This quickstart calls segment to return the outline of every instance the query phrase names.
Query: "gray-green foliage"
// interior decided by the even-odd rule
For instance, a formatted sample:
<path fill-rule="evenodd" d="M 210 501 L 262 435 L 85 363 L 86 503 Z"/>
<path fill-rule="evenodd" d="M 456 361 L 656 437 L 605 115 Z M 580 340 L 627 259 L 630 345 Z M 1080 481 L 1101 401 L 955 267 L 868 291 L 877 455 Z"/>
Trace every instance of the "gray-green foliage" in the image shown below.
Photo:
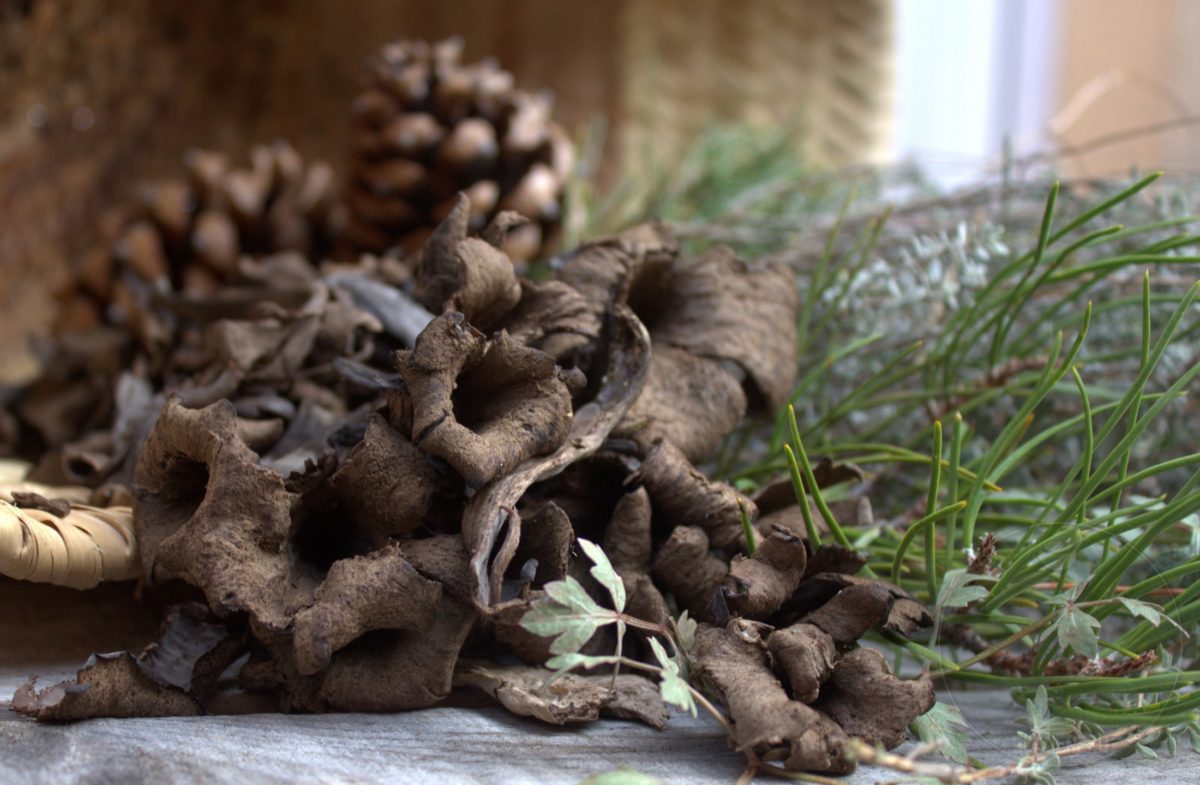
<path fill-rule="evenodd" d="M 539 636 L 554 638 L 550 647 L 551 653 L 558 655 L 576 653 L 589 641 L 601 626 L 617 623 L 619 612 L 623 607 L 616 610 L 605 609 L 589 596 L 585 588 L 571 576 L 563 580 L 550 583 L 544 587 L 546 599 L 535 603 L 532 609 L 521 619 L 521 626 Z"/>
<path fill-rule="evenodd" d="M 959 282 L 953 287 L 922 286 L 922 308 L 893 288 L 915 286 L 919 275 L 853 284 L 874 265 L 876 279 L 896 265 L 929 264 L 932 256 L 890 255 L 885 233 L 869 223 L 861 243 L 827 243 L 828 258 L 802 266 L 801 280 L 822 293 L 807 300 L 799 331 L 804 351 L 795 401 L 808 450 L 863 464 L 870 472 L 869 488 L 880 523 L 871 531 L 848 532 L 854 540 L 869 542 L 870 567 L 896 575 L 899 582 L 937 607 L 939 622 L 971 625 L 985 641 L 1016 651 L 1032 649 L 1029 673 L 994 675 L 972 651 L 949 657 L 919 643 L 904 644 L 908 652 L 935 665 L 946 678 L 1031 689 L 1040 684 L 1071 685 L 1048 693 L 1048 714 L 1104 726 L 1186 720 L 1200 703 L 1187 692 L 1169 691 L 1149 710 L 1113 693 L 1113 681 L 1075 670 L 1059 676 L 1043 675 L 1054 661 L 1074 654 L 1107 658 L 1094 671 L 1158 648 L 1182 653 L 1200 618 L 1199 562 L 1195 526 L 1179 525 L 1200 511 L 1200 453 L 1182 425 L 1191 408 L 1183 395 L 1200 371 L 1195 279 L 1197 237 L 1182 232 L 1183 221 L 1151 215 L 1153 176 L 1122 184 L 1049 187 L 1038 221 L 986 233 L 987 244 L 939 258 Z M 718 464 L 743 489 L 790 470 L 788 412 L 769 430 L 748 430 L 732 438 Z M 995 575 L 972 575 L 965 568 L 983 533 L 996 536 Z M 1178 691 L 1200 680 L 1200 674 L 1161 664 L 1122 677 L 1133 685 L 1169 672 Z M 953 424 L 947 446 L 935 437 L 936 462 L 928 456 L 930 433 L 939 438 L 939 421 Z M 854 286 L 868 298 L 848 311 Z M 1142 224 L 1118 225 L 1121 214 L 1134 214 Z M 906 547 L 924 533 L 925 551 Z M 1161 611 L 1149 599 L 1166 592 Z M 936 502 L 938 517 L 919 515 Z M 1090 191 L 1096 203 L 1082 201 L 1080 190 Z"/>
<path fill-rule="evenodd" d="M 1025 714 L 1020 720 L 1028 726 L 1028 730 L 1018 733 L 1022 738 L 1043 748 L 1057 744 L 1059 739 L 1074 734 L 1077 729 L 1076 723 L 1064 718 L 1052 715 L 1049 709 L 1049 700 L 1046 688 L 1040 685 L 1032 697 L 1025 701 Z"/>
<path fill-rule="evenodd" d="M 1191 668 L 1200 616 L 1200 458 L 1195 433 L 1196 404 L 1187 396 L 1200 372 L 1200 307 L 1195 304 L 1200 235 L 1194 233 L 1196 192 L 1190 183 L 1151 176 L 1055 183 L 1043 170 L 1009 169 L 1002 180 L 949 194 L 936 194 L 909 172 L 807 173 L 782 146 L 714 135 L 690 157 L 682 176 L 637 190 L 658 195 L 642 205 L 674 223 L 688 246 L 727 241 L 750 257 L 768 251 L 795 265 L 802 308 L 796 326 L 799 363 L 794 402 L 798 434 L 783 411 L 771 425 L 749 424 L 731 436 L 709 468 L 749 492 L 769 479 L 800 471 L 797 449 L 866 467 L 876 523 L 844 534 L 870 554 L 868 568 L 889 576 L 938 609 L 938 631 L 965 624 L 989 646 L 1027 655 L 1027 668 L 1017 673 L 991 672 L 987 655 L 925 641 L 889 641 L 950 680 L 1007 687 L 1036 710 L 1038 740 L 1124 725 L 1163 727 L 1153 739 L 1171 747 L 1184 727 L 1191 733 L 1200 710 L 1200 672 Z M 965 569 L 985 533 L 996 537 L 990 575 L 974 576 Z M 1058 667 L 1078 653 L 1093 659 L 1091 671 Z M 1030 778 L 1048 780 L 1053 760 L 1031 767 Z M 621 226 L 645 216 L 629 209 L 620 215 Z M 1118 667 L 1138 656 L 1141 668 L 1127 674 Z M 829 501 L 856 489 L 825 489 Z M 939 420 L 948 438 L 933 439 Z"/>
<path fill-rule="evenodd" d="M 613 609 L 605 608 L 595 601 L 578 581 L 570 576 L 543 586 L 545 596 L 535 601 L 520 621 L 521 626 L 536 635 L 553 638 L 550 647 L 551 657 L 545 665 L 554 670 L 550 681 L 570 670 L 612 666 L 614 675 L 623 664 L 654 672 L 659 681 L 660 694 L 665 702 L 695 716 L 697 708 L 693 693 L 687 682 L 687 665 L 684 653 L 691 645 L 697 625 L 684 614 L 672 624 L 673 630 L 624 615 L 626 596 L 624 584 L 601 547 L 583 538 L 578 538 L 579 547 L 593 564 L 589 572 L 611 597 Z M 669 639 L 675 654 L 669 655 L 657 638 L 650 637 L 650 645 L 658 666 L 632 661 L 623 656 L 624 634 L 629 623 L 658 633 Z M 615 652 L 610 655 L 588 655 L 580 651 L 600 628 L 610 624 L 617 626 Z"/>
<path fill-rule="evenodd" d="M 969 726 L 957 707 L 938 701 L 929 711 L 915 719 L 912 724 L 912 730 L 923 743 L 934 745 L 949 760 L 965 764 L 968 760 L 967 746 L 969 739 L 966 730 Z"/>
<path fill-rule="evenodd" d="M 689 712 L 694 716 L 698 713 L 695 700 L 685 678 L 681 673 L 680 656 L 670 657 L 657 639 L 651 638 L 650 642 L 653 653 L 662 670 L 660 677 L 660 692 L 664 701 L 668 704 Z"/>
<path fill-rule="evenodd" d="M 1101 622 L 1081 608 L 1068 606 L 1058 617 L 1050 629 L 1057 635 L 1058 644 L 1063 652 L 1072 652 L 1090 657 L 1097 657 L 1099 648 L 1097 638 Z"/>

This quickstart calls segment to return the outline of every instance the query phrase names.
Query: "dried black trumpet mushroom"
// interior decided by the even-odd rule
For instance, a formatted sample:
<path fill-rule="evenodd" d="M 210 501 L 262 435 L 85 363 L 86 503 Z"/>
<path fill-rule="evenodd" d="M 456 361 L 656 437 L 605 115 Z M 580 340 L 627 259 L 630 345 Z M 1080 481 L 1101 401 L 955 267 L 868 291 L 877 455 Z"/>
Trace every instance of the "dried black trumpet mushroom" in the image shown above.
<path fill-rule="evenodd" d="M 590 310 L 580 294 L 570 286 L 560 281 L 533 281 L 521 279 L 522 295 L 517 305 L 505 318 L 504 327 L 514 339 L 520 343 L 538 348 L 555 358 L 560 364 L 564 364 L 578 353 L 599 340 L 603 329 L 603 321 Z"/>
<path fill-rule="evenodd" d="M 168 612 L 157 641 L 136 656 L 126 652 L 92 655 L 74 679 L 37 690 L 35 678 L 22 685 L 13 696 L 12 706 L 14 710 L 44 721 L 62 721 L 101 717 L 175 716 L 204 713 L 202 699 L 211 689 L 220 673 L 238 657 L 244 647 L 221 624 L 206 617 L 207 611 L 200 605 L 175 606 Z"/>
<path fill-rule="evenodd" d="M 395 712 L 429 707 L 443 701 L 451 690 L 454 669 L 461 648 L 476 619 L 474 608 L 443 594 L 432 612 L 433 623 L 418 631 L 380 630 L 360 637 L 332 655 L 328 667 L 311 676 L 303 677 L 291 672 L 289 663 L 275 663 L 283 708 L 294 711 L 352 711 Z"/>
<path fill-rule="evenodd" d="M 653 503 L 656 518 L 668 527 L 685 526 L 697 526 L 705 531 L 713 548 L 726 548 L 737 543 L 742 536 L 741 510 L 739 503 L 745 506 L 751 519 L 758 514 L 754 505 L 740 496 L 735 489 L 724 483 L 711 480 L 691 465 L 685 456 L 670 442 L 660 442 L 649 451 L 638 470 L 629 479 L 630 484 L 641 484 L 645 486 Z"/>
<path fill-rule="evenodd" d="M 448 312 L 432 322 L 418 337 L 414 349 L 399 354 L 397 367 L 405 383 L 412 406 L 412 443 L 423 451 L 446 461 L 461 474 L 469 485 L 477 487 L 511 471 L 530 458 L 552 452 L 566 439 L 571 421 L 571 393 L 581 385 L 578 377 L 561 371 L 550 356 L 539 350 L 517 344 L 503 331 L 490 342 L 457 312 Z"/>
<path fill-rule="evenodd" d="M 859 577 L 847 572 L 857 572 L 861 564 L 856 561 L 851 571 L 808 573 L 797 591 L 789 600 L 781 614 L 794 615 L 819 612 L 823 606 L 832 601 L 849 588 L 855 589 L 855 594 L 862 599 L 861 607 L 881 611 L 874 621 L 866 622 L 866 610 L 856 611 L 859 620 L 850 623 L 865 625 L 864 630 L 876 623 L 888 631 L 907 636 L 922 628 L 929 627 L 934 622 L 928 611 L 901 588 L 883 580 Z"/>
<path fill-rule="evenodd" d="M 696 259 L 681 258 L 675 238 L 661 224 L 640 225 L 612 238 L 588 244 L 569 255 L 557 277 L 578 290 L 594 313 L 603 314 L 613 301 L 628 304 L 650 331 L 654 352 L 646 388 L 614 434 L 632 439 L 646 452 L 659 440 L 671 441 L 691 461 L 703 460 L 741 420 L 748 408 L 773 412 L 785 404 L 794 383 L 796 367 L 795 342 L 790 332 L 777 326 L 793 323 L 798 304 L 793 271 L 780 263 L 750 264 L 737 260 L 732 251 L 721 246 Z"/>
<path fill-rule="evenodd" d="M 570 518 L 556 503 L 548 502 L 531 515 L 523 516 L 523 534 L 515 556 L 516 563 L 523 565 L 533 564 L 532 575 L 528 577 L 530 583 L 540 585 L 566 577 L 575 534 Z"/>
<path fill-rule="evenodd" d="M 752 619 L 764 619 L 774 614 L 795 591 L 803 575 L 806 562 L 805 542 L 781 527 L 759 544 L 753 556 L 735 556 L 730 564 L 729 574 L 723 590 L 726 606 L 735 615 Z"/>
<path fill-rule="evenodd" d="M 545 682 L 552 672 L 543 668 L 524 666 L 500 666 L 485 662 L 463 662 L 455 674 L 455 685 L 474 687 L 485 692 L 514 714 L 534 717 L 548 723 L 557 725 L 595 720 L 604 715 L 637 720 L 660 729 L 666 726 L 668 714 L 658 690 L 654 683 L 640 676 L 625 674 L 617 676 L 614 690 L 611 676 L 591 676 L 567 674 L 558 678 L 546 689 Z"/>
<path fill-rule="evenodd" d="M 167 402 L 147 443 L 135 475 L 137 494 L 134 517 L 145 578 L 151 585 L 177 578 L 203 591 L 211 608 L 222 615 L 246 611 L 254 623 L 268 630 L 283 631 L 305 599 L 301 587 L 296 586 L 292 560 L 287 547 L 292 499 L 280 474 L 259 464 L 258 456 L 238 437 L 234 406 L 225 400 L 200 410 L 185 409 L 176 399 Z"/>
<path fill-rule="evenodd" d="M 439 534 L 424 538 L 400 541 L 399 546 L 404 556 L 420 574 L 441 584 L 445 592 L 460 601 L 469 602 L 471 595 L 469 556 L 461 535 L 456 534 Z"/>
<path fill-rule="evenodd" d="M 42 452 L 59 449 L 82 434 L 107 427 L 117 405 L 114 382 L 130 362 L 131 348 L 130 336 L 117 328 L 99 327 L 87 331 L 64 334 L 54 342 L 41 376 L 19 392 L 8 407 L 14 429 L 13 444 L 16 453 L 27 452 L 22 443 L 35 442 Z M 27 457 L 36 459 L 42 456 L 30 452 Z"/>
<path fill-rule="evenodd" d="M 314 312 L 281 314 L 281 318 L 246 320 L 223 319 L 208 325 L 203 332 L 204 342 L 199 359 L 203 366 L 199 373 L 176 388 L 176 392 L 189 407 L 200 408 L 219 400 L 235 398 L 240 390 L 247 386 L 282 387 L 291 383 L 312 352 L 320 327 L 319 313 Z"/>
<path fill-rule="evenodd" d="M 845 753 L 849 736 L 829 717 L 789 696 L 772 672 L 758 629 L 750 623 L 734 620 L 726 627 L 701 626 L 697 631 L 694 655 L 698 677 L 714 689 L 728 710 L 734 729 L 733 743 L 739 751 L 751 752 L 766 761 L 783 760 L 787 769 L 848 774 L 855 766 Z"/>
<path fill-rule="evenodd" d="M 662 544 L 653 565 L 652 575 L 661 588 L 673 595 L 677 603 L 695 619 L 703 621 L 712 621 L 714 617 L 713 604 L 716 593 L 729 571 L 728 562 L 710 552 L 710 541 L 702 528 L 687 526 L 676 526 L 666 541 Z"/>
<path fill-rule="evenodd" d="M 72 484 L 96 487 L 107 481 L 119 482 L 128 486 L 132 478 L 132 471 L 145 440 L 162 404 L 148 380 L 128 371 L 123 371 L 117 377 L 112 389 L 113 402 L 112 423 L 108 431 L 95 431 L 62 446 L 61 468 L 65 479 Z"/>
<path fill-rule="evenodd" d="M 482 608 L 488 608 L 499 600 L 501 582 L 519 544 L 521 525 L 516 509 L 520 499 L 533 484 L 557 475 L 571 464 L 585 459 L 596 452 L 642 390 L 649 363 L 650 347 L 645 328 L 627 307 L 615 305 L 607 329 L 607 367 L 601 375 L 601 386 L 593 398 L 574 412 L 566 439 L 558 449 L 548 455 L 526 461 L 509 474 L 488 484 L 472 497 L 462 521 L 462 534 L 471 558 L 471 573 L 475 602 Z"/>
<path fill-rule="evenodd" d="M 822 630 L 810 624 L 799 623 L 785 628 L 776 630 L 767 637 L 767 647 L 777 669 L 783 671 L 792 694 L 803 703 L 812 703 L 820 694 L 821 685 L 829 678 L 833 671 L 838 651 L 832 638 Z"/>
<path fill-rule="evenodd" d="M 471 204 L 467 196 L 460 193 L 450 214 L 437 227 L 426 243 L 417 277 L 416 299 L 433 312 L 457 311 L 462 313 L 471 324 L 481 330 L 488 330 L 517 305 L 523 294 L 510 258 L 496 245 L 490 244 L 483 239 L 468 236 Z"/>
<path fill-rule="evenodd" d="M 889 604 L 886 594 L 866 585 L 849 587 L 838 593 L 820 607 L 803 617 L 802 621 L 824 631 L 840 647 L 847 648 L 853 645 L 870 629 L 885 618 L 888 612 Z"/>
<path fill-rule="evenodd" d="M 721 363 L 655 339 L 651 366 L 647 381 L 647 389 L 631 409 L 616 434 L 633 439 L 644 450 L 649 450 L 657 440 L 665 440 L 676 446 L 688 459 L 699 461 L 708 456 L 745 417 L 747 410 L 747 398 L 740 378 Z"/>
<path fill-rule="evenodd" d="M 419 250 L 432 229 L 454 209 L 458 191 L 471 198 L 467 222 L 472 231 L 480 231 L 501 210 L 515 211 L 528 221 L 507 234 L 503 248 L 513 261 L 521 264 L 535 257 L 555 233 L 560 220 L 562 188 L 573 166 L 573 147 L 564 131 L 550 119 L 552 100 L 547 93 L 532 94 L 515 88 L 512 75 L 490 60 L 468 65 L 461 62 L 463 42 L 455 37 L 432 45 L 417 41 L 394 42 L 383 47 L 369 63 L 366 85 L 353 104 L 353 153 L 350 164 L 352 178 L 344 193 L 350 216 L 346 237 L 356 250 L 378 253 L 397 246 L 407 250 Z"/>
<path fill-rule="evenodd" d="M 409 536 L 421 527 L 450 521 L 460 510 L 452 497 L 456 484 L 450 473 L 438 468 L 402 434 L 389 425 L 383 417 L 373 414 L 368 420 L 365 433 L 330 479 L 331 489 L 342 510 L 353 524 L 353 537 L 364 541 L 372 548 L 382 548 L 393 538 Z"/>
<path fill-rule="evenodd" d="M 603 546 L 624 585 L 627 596 L 626 612 L 638 618 L 660 624 L 667 624 L 670 614 L 663 596 L 649 576 L 652 549 L 651 510 L 650 498 L 643 487 L 623 495 L 616 504 L 604 535 Z"/>
<path fill-rule="evenodd" d="M 860 738 L 871 744 L 880 744 L 890 749 L 904 742 L 909 722 L 932 708 L 935 701 L 934 689 L 929 673 L 924 673 L 915 679 L 900 679 L 890 674 L 885 657 L 876 650 L 860 648 L 848 653 L 839 660 L 815 707 L 838 723 L 847 734 Z"/>
<path fill-rule="evenodd" d="M 430 628 L 442 589 L 440 584 L 422 577 L 394 544 L 367 555 L 335 562 L 315 593 L 312 605 L 295 614 L 293 625 L 293 646 L 298 672 L 309 676 L 327 666 L 333 653 L 366 632 L 379 629 L 416 631 Z"/>

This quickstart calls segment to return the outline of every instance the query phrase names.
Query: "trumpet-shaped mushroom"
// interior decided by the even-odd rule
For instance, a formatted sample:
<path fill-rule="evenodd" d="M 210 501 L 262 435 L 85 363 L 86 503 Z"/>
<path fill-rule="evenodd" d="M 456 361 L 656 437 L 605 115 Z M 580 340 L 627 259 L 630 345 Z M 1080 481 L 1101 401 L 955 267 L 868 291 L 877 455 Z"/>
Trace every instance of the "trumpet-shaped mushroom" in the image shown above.
<path fill-rule="evenodd" d="M 837 656 L 837 650 L 833 640 L 827 633 L 810 624 L 799 623 L 770 633 L 767 639 L 767 646 L 777 670 L 783 671 L 793 695 L 799 701 L 810 704 L 818 698 L 821 686 L 832 674 Z"/>
<path fill-rule="evenodd" d="M 207 617 L 207 610 L 197 605 L 174 606 L 167 613 L 157 641 L 136 656 L 126 652 L 92 655 L 73 679 L 37 690 L 35 677 L 22 685 L 13 696 L 12 709 L 40 720 L 63 721 L 101 717 L 180 716 L 201 714 L 204 710 L 202 699 L 215 683 L 217 677 L 243 650 L 243 646 L 231 636 L 224 626 Z"/>
<path fill-rule="evenodd" d="M 178 578 L 204 591 L 210 607 L 223 615 L 243 610 L 266 629 L 283 630 L 299 602 L 296 590 L 291 587 L 292 565 L 287 547 L 292 499 L 281 476 L 260 464 L 257 456 L 238 436 L 234 406 L 225 400 L 200 410 L 189 410 L 173 399 L 167 403 L 146 445 L 134 476 L 139 493 L 134 515 L 144 575 L 151 584 Z"/>
<path fill-rule="evenodd" d="M 854 763 L 846 754 L 847 734 L 829 717 L 806 705 L 790 698 L 769 667 L 767 654 L 756 629 L 745 622 L 734 620 L 726 628 L 703 625 L 697 630 L 694 656 L 699 677 L 713 687 L 728 710 L 733 724 L 734 742 L 739 751 L 747 751 L 766 759 L 783 759 L 787 769 L 802 771 L 848 773 L 854 769 Z"/>
<path fill-rule="evenodd" d="M 861 738 L 868 743 L 893 748 L 904 742 L 908 725 L 915 718 L 932 708 L 935 698 L 932 680 L 927 672 L 912 680 L 899 679 L 890 673 L 885 657 L 880 652 L 860 647 L 844 655 L 835 668 L 816 707 L 837 722 L 847 734 Z"/>
<path fill-rule="evenodd" d="M 752 520 L 758 512 L 751 501 L 742 499 L 735 489 L 724 483 L 711 480 L 694 468 L 681 451 L 670 442 L 661 442 L 647 455 L 638 470 L 629 478 L 629 482 L 643 484 L 649 492 L 657 520 L 664 526 L 697 526 L 705 531 L 712 546 L 716 548 L 728 547 L 739 541 L 742 534 L 740 501 L 745 507 Z"/>
<path fill-rule="evenodd" d="M 365 434 L 331 478 L 332 489 L 342 510 L 348 515 L 357 535 L 375 548 L 383 547 L 391 538 L 408 536 L 426 523 L 450 516 L 450 497 L 454 490 L 454 483 L 402 434 L 392 428 L 381 415 L 371 415 L 368 420 Z"/>
<path fill-rule="evenodd" d="M 725 601 L 730 611 L 736 615 L 753 619 L 765 619 L 773 614 L 795 591 L 804 572 L 806 561 L 805 543 L 785 529 L 778 529 L 759 544 L 753 556 L 735 556 L 731 562 L 724 588 Z"/>
<path fill-rule="evenodd" d="M 546 669 L 527 666 L 499 666 L 481 662 L 468 662 L 461 665 L 455 676 L 455 685 L 474 687 L 483 691 L 516 715 L 534 717 L 546 723 L 560 725 L 594 720 L 604 715 L 638 720 L 659 729 L 666 726 L 667 711 L 658 690 L 649 679 L 624 673 L 616 677 L 567 674 L 556 679 L 549 690 L 543 687 L 553 672 Z"/>
<path fill-rule="evenodd" d="M 424 630 L 432 624 L 434 612 L 441 596 L 441 585 L 421 576 L 404 557 L 394 544 L 367 555 L 335 562 L 315 593 L 313 604 L 296 614 L 293 625 L 293 647 L 298 671 L 307 676 L 327 666 L 333 653 L 370 630 Z"/>
<path fill-rule="evenodd" d="M 652 549 L 651 512 L 650 499 L 644 488 L 638 488 L 622 496 L 617 502 L 604 535 L 603 546 L 625 587 L 627 596 L 627 611 L 636 617 L 657 623 L 666 623 L 670 616 L 664 598 L 649 576 Z"/>
<path fill-rule="evenodd" d="M 456 205 L 444 221 L 436 229 L 426 244 L 417 278 L 416 298 L 433 312 L 461 311 L 471 323 L 483 329 L 489 329 L 514 308 L 521 299 L 522 289 L 509 258 L 498 248 L 479 238 L 467 237 L 471 201 L 461 193 Z"/>
<path fill-rule="evenodd" d="M 559 371 L 551 357 L 536 349 L 520 346 L 503 332 L 491 343 L 464 321 L 461 313 L 449 312 L 434 320 L 419 336 L 413 351 L 400 353 L 397 367 L 407 387 L 412 406 L 412 442 L 419 448 L 450 463 L 471 486 L 478 486 L 511 471 L 527 459 L 550 452 L 563 443 L 571 426 L 571 387 L 579 387 L 577 378 Z"/>
<path fill-rule="evenodd" d="M 680 606 L 687 610 L 692 618 L 707 621 L 713 618 L 712 608 L 716 592 L 727 575 L 729 568 L 726 562 L 710 553 L 710 541 L 702 528 L 689 526 L 678 526 L 661 546 L 653 564 L 652 575 L 662 588 L 673 595 Z"/>
<path fill-rule="evenodd" d="M 614 238 L 585 245 L 568 257 L 558 278 L 576 288 L 596 313 L 602 313 L 610 302 L 628 303 L 649 329 L 655 353 L 646 390 L 617 432 L 636 441 L 645 453 L 659 438 L 675 443 L 689 460 L 698 461 L 707 456 L 743 417 L 748 405 L 773 410 L 785 403 L 793 383 L 796 362 L 794 339 L 776 326 L 793 320 L 798 301 L 791 272 L 780 264 L 752 265 L 737 260 L 729 249 L 718 248 L 697 259 L 680 258 L 677 242 L 663 226 L 651 223 L 635 227 Z"/>

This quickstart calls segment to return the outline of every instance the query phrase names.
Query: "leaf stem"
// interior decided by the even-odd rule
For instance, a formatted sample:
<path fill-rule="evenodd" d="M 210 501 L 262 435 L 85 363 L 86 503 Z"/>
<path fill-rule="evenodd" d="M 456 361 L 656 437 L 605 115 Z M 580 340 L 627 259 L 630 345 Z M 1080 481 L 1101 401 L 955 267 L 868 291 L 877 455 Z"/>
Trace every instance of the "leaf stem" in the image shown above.
<path fill-rule="evenodd" d="M 933 427 L 933 437 L 931 469 L 925 510 L 932 511 L 936 509 L 940 491 L 942 459 L 942 421 L 936 420 Z M 924 541 L 925 569 L 930 599 L 935 602 L 938 595 L 937 559 L 936 552 L 936 528 L 931 524 L 926 526 Z"/>

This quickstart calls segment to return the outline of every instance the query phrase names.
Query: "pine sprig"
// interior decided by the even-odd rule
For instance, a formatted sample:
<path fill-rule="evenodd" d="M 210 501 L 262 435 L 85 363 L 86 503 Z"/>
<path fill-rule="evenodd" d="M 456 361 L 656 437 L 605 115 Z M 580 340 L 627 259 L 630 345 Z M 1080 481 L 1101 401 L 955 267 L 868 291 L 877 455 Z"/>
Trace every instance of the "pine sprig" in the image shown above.
<path fill-rule="evenodd" d="M 750 257 L 768 250 L 795 264 L 801 296 L 798 385 L 771 427 L 748 424 L 730 437 L 710 467 L 747 493 L 780 475 L 790 475 L 813 543 L 821 541 L 809 503 L 818 504 L 804 467 L 812 455 L 863 465 L 877 521 L 869 530 L 832 526 L 828 535 L 866 549 L 869 567 L 936 606 L 940 640 L 887 641 L 949 680 L 1011 688 L 1018 703 L 1038 709 L 1037 745 L 1086 738 L 1059 751 L 1124 750 L 1139 754 L 1200 734 L 1200 673 L 1179 666 L 1195 656 L 1200 617 L 1200 455 L 1194 443 L 1195 406 L 1185 395 L 1200 373 L 1198 294 L 1200 244 L 1192 185 L 1154 174 L 1125 181 L 1050 181 L 1017 168 L 1002 182 L 939 195 L 911 172 L 876 170 L 833 176 L 807 174 L 785 144 L 748 144 L 745 135 L 713 135 L 694 152 L 680 177 L 641 191 L 656 195 L 641 206 L 672 222 L 686 242 L 726 241 Z M 1033 751 L 1024 774 L 1048 781 L 1057 754 Z M 992 553 L 983 574 L 969 571 L 984 543 Z M 968 629 L 975 648 L 957 646 L 949 630 Z M 593 211 L 592 231 L 618 228 Z M 621 224 L 648 217 L 627 209 Z"/>

